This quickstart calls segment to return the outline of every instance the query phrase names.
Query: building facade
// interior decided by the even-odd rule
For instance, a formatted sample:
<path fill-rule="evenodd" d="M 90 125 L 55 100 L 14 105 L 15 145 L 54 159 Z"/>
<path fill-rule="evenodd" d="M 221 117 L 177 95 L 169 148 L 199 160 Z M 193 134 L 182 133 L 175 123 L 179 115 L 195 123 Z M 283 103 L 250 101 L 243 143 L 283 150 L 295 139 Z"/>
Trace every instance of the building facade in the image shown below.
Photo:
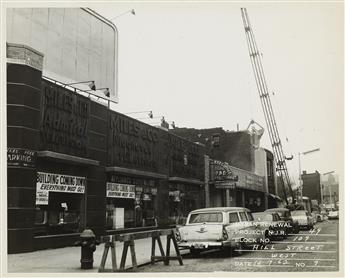
<path fill-rule="evenodd" d="M 322 201 L 321 194 L 321 186 L 320 173 L 316 170 L 315 173 L 308 173 L 305 171 L 303 171 L 301 176 L 303 188 L 302 186 L 302 195 L 308 197 L 311 201 L 313 200 L 317 200 L 318 204 L 321 204 L 321 199 Z"/>
<path fill-rule="evenodd" d="M 277 195 L 277 187 L 273 154 L 269 151 L 259 147 L 258 137 L 248 131 L 226 131 L 221 128 L 202 129 L 184 128 L 175 128 L 171 132 L 188 139 L 205 145 L 206 153 L 210 159 L 210 184 L 209 188 L 210 196 L 210 206 L 238 206 L 247 207 L 255 211 L 262 211 L 268 208 L 277 207 L 277 203 L 280 199 Z M 229 182 L 225 185 L 216 183 L 212 175 L 218 171 L 217 166 L 222 163 L 226 163 L 229 172 L 240 178 L 239 180 Z"/>
<path fill-rule="evenodd" d="M 105 105 L 67 88 L 58 82 L 42 77 L 42 71 L 44 55 L 29 47 L 8 43 L 7 83 L 8 209 L 8 252 L 15 253 L 68 245 L 76 241 L 81 231 L 86 228 L 92 229 L 97 236 L 106 234 L 174 225 L 192 209 L 204 207 L 204 147 L 172 134 L 111 110 Z"/>

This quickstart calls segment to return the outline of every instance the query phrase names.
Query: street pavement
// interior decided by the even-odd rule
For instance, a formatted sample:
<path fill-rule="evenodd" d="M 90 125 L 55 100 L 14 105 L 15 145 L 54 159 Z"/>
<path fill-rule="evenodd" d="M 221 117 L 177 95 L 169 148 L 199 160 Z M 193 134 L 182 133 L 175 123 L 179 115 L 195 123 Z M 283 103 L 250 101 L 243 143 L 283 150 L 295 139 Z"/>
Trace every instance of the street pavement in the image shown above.
<path fill-rule="evenodd" d="M 254 250 L 251 248 L 245 251 L 243 255 L 231 255 L 218 251 L 210 251 L 202 253 L 198 256 L 193 256 L 190 254 L 183 256 L 183 266 L 175 265 L 165 266 L 160 264 L 145 266 L 139 271 L 148 272 L 247 272 L 324 272 L 339 271 L 339 251 L 338 220 L 332 220 L 317 223 L 312 231 L 302 229 L 298 235 L 290 235 L 287 239 L 279 241 L 274 241 L 263 249 Z"/>
<path fill-rule="evenodd" d="M 37 251 L 28 253 L 14 254 L 8 255 L 8 273 L 76 273 L 89 273 L 98 272 L 98 268 L 100 264 L 104 249 L 104 244 L 100 244 L 97 248 L 94 254 L 94 269 L 84 270 L 80 268 L 81 247 L 69 247 Z M 136 259 L 139 266 L 150 262 L 151 258 L 151 252 L 152 238 L 146 238 L 133 241 L 135 242 Z M 123 249 L 123 243 L 116 242 L 115 248 L 117 267 L 120 266 L 121 257 Z M 131 268 L 132 264 L 130 250 L 128 250 L 125 268 L 127 269 Z M 111 259 L 111 253 L 109 249 L 105 269 L 111 269 L 112 264 Z M 165 252 L 166 242 L 166 236 L 161 236 L 162 244 Z M 170 252 L 172 256 L 176 254 L 173 245 L 171 244 Z M 155 255 L 158 256 L 160 255 L 157 241 L 156 246 Z M 180 253 L 188 253 L 188 251 L 183 251 Z M 178 264 L 178 262 L 173 260 L 174 264 Z M 156 262 L 158 263 L 163 264 L 162 262 Z"/>
<path fill-rule="evenodd" d="M 151 238 L 136 240 L 135 245 L 137 261 L 139 265 L 137 272 L 256 272 L 273 272 L 278 271 L 291 272 L 298 271 L 302 272 L 311 271 L 339 271 L 339 250 L 338 219 L 317 223 L 313 231 L 305 230 L 296 235 L 291 235 L 285 240 L 272 242 L 263 249 L 254 250 L 250 249 L 246 250 L 243 255 L 233 255 L 228 253 L 217 251 L 204 252 L 197 256 L 192 256 L 188 250 L 180 250 L 183 257 L 183 266 L 179 265 L 178 261 L 174 260 L 167 266 L 162 262 L 158 262 L 153 265 L 149 264 L 151 256 Z M 100 244 L 94 254 L 94 268 L 90 270 L 80 270 L 80 247 L 70 247 L 45 250 L 27 253 L 8 255 L 8 273 L 93 273 L 98 271 L 104 248 L 104 244 Z M 120 263 L 123 247 L 122 243 L 116 242 L 116 258 L 118 268 Z M 109 251 L 105 268 L 111 269 L 111 255 Z M 126 265 L 127 269 L 131 267 L 131 260 L 130 251 L 128 251 Z M 166 245 L 166 236 L 161 236 L 164 249 Z M 156 245 L 156 256 L 160 250 Z M 173 246 L 170 254 L 175 255 Z"/>

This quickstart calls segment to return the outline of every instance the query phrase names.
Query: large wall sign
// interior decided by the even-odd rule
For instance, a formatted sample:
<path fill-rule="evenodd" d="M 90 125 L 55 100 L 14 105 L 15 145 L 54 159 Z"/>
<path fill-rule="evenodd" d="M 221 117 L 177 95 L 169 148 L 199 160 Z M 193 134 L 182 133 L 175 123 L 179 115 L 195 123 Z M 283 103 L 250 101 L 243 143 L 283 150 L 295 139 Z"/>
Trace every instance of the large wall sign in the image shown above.
<path fill-rule="evenodd" d="M 135 197 L 135 185 L 124 184 L 114 183 L 107 183 L 106 186 L 106 197 L 117 198 L 129 198 L 134 199 Z"/>
<path fill-rule="evenodd" d="M 48 204 L 49 192 L 58 192 L 73 193 L 77 193 L 81 194 L 85 193 L 86 179 L 85 177 L 74 176 L 57 174 L 53 173 L 37 172 L 36 191 L 36 204 Z"/>
<path fill-rule="evenodd" d="M 87 156 L 88 134 L 88 129 L 90 109 L 90 100 L 45 80 L 42 80 L 42 113 L 40 129 L 41 139 L 43 145 L 41 148 L 63 153 L 67 153 L 72 155 Z"/>
<path fill-rule="evenodd" d="M 32 167 L 35 167 L 36 161 L 36 152 L 31 150 L 18 148 L 8 148 L 7 151 L 7 165 L 10 166 Z"/>
<path fill-rule="evenodd" d="M 112 100 L 118 102 L 117 87 L 117 46 L 118 40 L 117 35 L 117 31 L 113 23 L 88 8 L 19 8 L 6 8 L 7 22 L 6 42 L 22 45 L 27 45 L 44 54 L 43 65 L 43 75 L 65 83 L 93 80 L 98 88 L 109 88 Z M 10 56 L 15 59 L 16 52 Z M 43 64 L 41 62 L 33 64 Z"/>
<path fill-rule="evenodd" d="M 108 158 L 109 164 L 118 166 L 150 171 L 157 172 L 160 160 L 162 154 L 159 149 L 161 143 L 158 129 L 145 124 L 124 115 L 111 111 L 109 122 L 109 149 Z"/>

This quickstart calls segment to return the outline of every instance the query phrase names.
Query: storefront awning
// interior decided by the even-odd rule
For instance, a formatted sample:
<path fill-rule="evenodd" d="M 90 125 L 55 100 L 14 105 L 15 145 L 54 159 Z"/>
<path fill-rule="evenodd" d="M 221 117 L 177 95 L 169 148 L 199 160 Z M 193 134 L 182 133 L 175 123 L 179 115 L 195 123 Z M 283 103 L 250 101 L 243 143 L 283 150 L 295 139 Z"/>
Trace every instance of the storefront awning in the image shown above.
<path fill-rule="evenodd" d="M 205 182 L 196 179 L 192 179 L 177 177 L 169 177 L 169 181 L 174 182 L 180 182 L 194 184 L 203 185 L 204 183 Z"/>
<path fill-rule="evenodd" d="M 100 164 L 100 162 L 96 160 L 89 159 L 75 156 L 49 151 L 38 151 L 37 154 L 38 157 L 59 161 L 70 164 L 77 164 L 95 166 L 99 166 Z"/>
<path fill-rule="evenodd" d="M 110 166 L 112 167 L 106 167 L 106 172 L 112 172 L 125 174 L 129 174 L 133 175 L 142 176 L 160 179 L 167 179 L 167 175 L 151 172 L 133 169 L 126 168 L 120 167 Z"/>

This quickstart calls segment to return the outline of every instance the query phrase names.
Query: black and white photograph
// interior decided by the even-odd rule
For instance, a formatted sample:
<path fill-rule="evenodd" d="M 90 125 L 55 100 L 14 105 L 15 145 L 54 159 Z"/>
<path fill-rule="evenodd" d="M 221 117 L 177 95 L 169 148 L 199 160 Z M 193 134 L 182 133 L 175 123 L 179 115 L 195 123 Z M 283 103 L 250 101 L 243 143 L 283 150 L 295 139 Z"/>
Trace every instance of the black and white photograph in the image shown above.
<path fill-rule="evenodd" d="M 1 96 L 0 100 L 1 146 L 1 276 L 88 277 L 132 276 L 136 277 L 181 276 L 234 277 L 243 275 L 276 277 L 293 276 L 344 277 L 344 1 L 117 1 L 75 1 L 1 1 Z"/>

